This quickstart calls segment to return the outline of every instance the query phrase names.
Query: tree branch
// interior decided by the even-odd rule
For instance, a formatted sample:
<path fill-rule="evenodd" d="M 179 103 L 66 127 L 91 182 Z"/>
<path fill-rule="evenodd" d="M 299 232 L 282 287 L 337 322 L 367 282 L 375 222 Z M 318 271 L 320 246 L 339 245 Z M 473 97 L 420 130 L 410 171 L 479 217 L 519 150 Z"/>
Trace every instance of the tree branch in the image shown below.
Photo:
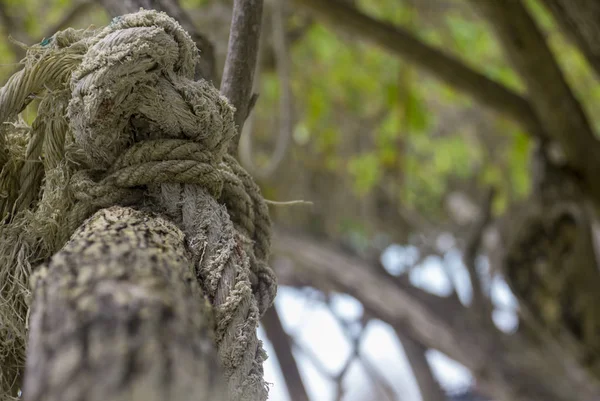
<path fill-rule="evenodd" d="M 178 0 L 99 0 L 113 18 L 114 17 L 125 14 L 136 12 L 141 8 L 152 9 L 165 12 L 170 16 L 177 20 L 190 35 L 195 42 L 201 54 L 200 60 L 196 72 L 196 78 L 202 78 L 214 83 L 216 79 L 215 65 L 216 63 L 213 44 L 197 30 L 192 20 L 186 12 L 181 6 Z"/>
<path fill-rule="evenodd" d="M 553 15 L 563 30 L 573 41 L 577 45 L 599 77 L 600 79 L 600 46 L 598 46 L 600 27 L 600 3 L 596 0 L 541 0 Z"/>
<path fill-rule="evenodd" d="M 230 154 L 235 155 L 244 123 L 250 111 L 252 102 L 252 89 L 260 36 L 263 0 L 234 0 L 233 13 L 227 55 L 220 89 L 222 94 L 229 99 L 230 103 L 236 108 L 235 121 L 237 128 L 237 135 L 231 142 L 229 150 Z"/>
<path fill-rule="evenodd" d="M 481 280 L 476 265 L 476 260 L 477 254 L 481 245 L 483 235 L 486 227 L 489 223 L 492 213 L 492 205 L 495 192 L 493 188 L 488 190 L 483 204 L 481 208 L 480 215 L 478 219 L 473 226 L 470 233 L 468 234 L 466 246 L 464 251 L 463 260 L 468 272 L 471 283 L 473 297 L 471 306 L 476 309 L 481 318 L 490 318 L 491 306 L 486 296 L 484 295 Z"/>
<path fill-rule="evenodd" d="M 287 283 L 310 285 L 326 292 L 336 290 L 350 294 L 360 301 L 369 314 L 414 338 L 418 338 L 425 347 L 437 349 L 464 365 L 472 371 L 482 389 L 497 399 L 537 401 L 571 401 L 574 393 L 578 394 L 578 400 L 597 401 L 599 392 L 596 380 L 587 376 L 584 367 L 577 365 L 567 351 L 557 353 L 549 352 L 546 344 L 540 347 L 521 334 L 504 335 L 488 325 L 481 325 L 480 319 L 460 305 L 456 306 L 446 298 L 441 298 L 402 283 L 391 283 L 388 278 L 380 275 L 370 265 L 359 259 L 348 256 L 320 242 L 313 241 L 278 229 L 274 236 L 273 251 L 286 256 L 296 262 L 292 275 L 285 265 L 283 271 L 277 271 L 282 284 Z"/>
<path fill-rule="evenodd" d="M 303 382 L 295 359 L 292 352 L 292 343 L 288 335 L 283 328 L 280 318 L 275 306 L 273 306 L 266 311 L 262 319 L 262 324 L 265 330 L 266 334 L 274 348 L 279 364 L 291 401 L 310 401 L 310 400 Z"/>
<path fill-rule="evenodd" d="M 252 134 L 254 115 L 250 116 L 242 133 L 244 137 L 239 140 L 239 159 L 255 178 L 266 179 L 272 176 L 284 160 L 291 143 L 294 121 L 293 93 L 292 92 L 290 70 L 290 58 L 288 46 L 288 36 L 285 29 L 285 15 L 284 11 L 286 0 L 276 0 L 271 8 L 272 33 L 276 70 L 278 75 L 280 88 L 279 109 L 279 119 L 275 142 L 275 147 L 268 161 L 262 166 L 257 166 L 254 162 L 252 153 Z M 257 64 L 258 72 L 260 75 L 260 69 L 266 48 L 266 35 L 261 35 Z M 259 76 L 256 76 L 254 87 L 258 87 Z"/>
<path fill-rule="evenodd" d="M 426 344 L 436 348 L 458 360 L 467 358 L 448 333 L 452 332 L 454 324 L 460 320 L 466 339 L 469 335 L 469 319 L 463 306 L 446 298 L 441 298 L 397 280 L 393 282 L 379 273 L 369 265 L 357 258 L 350 257 L 332 248 L 305 238 L 278 230 L 273 237 L 273 253 L 285 255 L 300 265 L 304 276 L 320 288 L 337 289 L 351 294 L 359 299 L 367 309 L 375 311 L 374 316 L 391 324 L 398 324 L 402 327 L 409 327 L 412 333 Z"/>
<path fill-rule="evenodd" d="M 34 291 L 31 311 L 24 390 L 24 399 L 31 401 L 48 400 L 81 400 L 94 401 L 157 400 L 187 401 L 191 399 L 224 400 L 226 394 L 224 376 L 220 369 L 213 337 L 212 311 L 205 301 L 192 269 L 183 234 L 173 223 L 151 214 L 121 207 L 112 207 L 98 212 L 84 223 L 73 235 L 63 249 L 53 256 L 47 267 L 40 267 L 32 280 Z"/>
<path fill-rule="evenodd" d="M 439 383 L 434 376 L 425 355 L 427 348 L 411 337 L 405 334 L 401 331 L 396 330 L 397 335 L 402 344 L 406 356 L 415 377 L 423 401 L 446 401 L 447 398 Z"/>
<path fill-rule="evenodd" d="M 480 102 L 499 112 L 506 114 L 526 127 L 532 135 L 542 135 L 540 124 L 527 99 L 465 65 L 457 59 L 418 40 L 407 31 L 399 27 L 375 19 L 363 14 L 340 0 L 294 0 L 296 4 L 305 7 L 322 19 L 341 29 L 356 35 L 384 48 L 393 53 L 417 65 L 439 79 L 459 90 L 473 97 Z"/>
<path fill-rule="evenodd" d="M 600 182 L 596 179 L 600 174 L 600 164 L 597 159 L 600 152 L 600 143 L 595 138 L 590 124 L 582 108 L 569 87 L 541 32 L 521 2 L 516 0 L 505 0 L 489 1 L 471 0 L 474 6 L 478 8 L 494 28 L 506 54 L 526 84 L 532 105 L 545 131 L 560 144 L 570 165 L 583 174 L 589 191 L 598 206 L 600 202 Z"/>
<path fill-rule="evenodd" d="M 343 379 L 354 362 L 357 360 L 362 364 L 363 368 L 374 384 L 387 400 L 395 400 L 397 395 L 393 388 L 374 366 L 370 362 L 366 356 L 362 354 L 360 347 L 369 323 L 371 319 L 368 315 L 362 314 L 360 330 L 357 334 L 352 334 L 349 324 L 337 314 L 331 304 L 331 300 L 329 298 L 327 305 L 330 312 L 339 325 L 348 341 L 351 343 L 352 351 L 341 370 L 338 373 L 335 378 L 338 390 L 338 399 L 343 399 Z"/>

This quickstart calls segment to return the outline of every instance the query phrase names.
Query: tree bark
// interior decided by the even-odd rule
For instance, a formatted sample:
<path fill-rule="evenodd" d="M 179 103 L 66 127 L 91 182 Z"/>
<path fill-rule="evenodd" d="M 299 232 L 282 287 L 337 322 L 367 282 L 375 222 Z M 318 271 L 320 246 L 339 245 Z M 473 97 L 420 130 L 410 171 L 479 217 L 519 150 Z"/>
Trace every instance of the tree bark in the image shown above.
<path fill-rule="evenodd" d="M 217 359 L 213 337 L 212 311 L 197 282 L 184 242 L 184 234 L 171 222 L 152 214 L 121 207 L 113 207 L 98 212 L 84 223 L 73 235 L 68 243 L 43 267 L 35 273 L 24 389 L 24 399 L 28 401 L 126 401 L 170 400 L 174 401 L 225 400 L 224 382 Z"/>
<path fill-rule="evenodd" d="M 235 122 L 237 129 L 237 135 L 230 141 L 229 154 L 236 155 L 240 137 L 243 127 L 256 99 L 252 94 L 254 75 L 258 53 L 259 40 L 261 31 L 263 0 L 234 0 L 232 20 L 227 53 L 220 90 L 235 108 Z"/>

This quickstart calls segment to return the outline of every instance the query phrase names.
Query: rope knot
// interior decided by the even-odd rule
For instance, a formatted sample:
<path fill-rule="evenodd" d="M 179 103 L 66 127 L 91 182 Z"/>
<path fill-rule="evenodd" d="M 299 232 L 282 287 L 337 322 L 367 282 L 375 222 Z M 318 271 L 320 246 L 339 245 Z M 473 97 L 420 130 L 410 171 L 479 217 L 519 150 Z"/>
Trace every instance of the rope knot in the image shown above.
<path fill-rule="evenodd" d="M 72 75 L 71 84 L 72 96 L 68 109 L 68 115 L 76 142 L 85 152 L 93 165 L 108 168 L 113 164 L 123 149 L 142 139 L 189 139 L 202 145 L 205 150 L 214 156 L 213 161 L 217 162 L 225 153 L 227 143 L 235 134 L 233 109 L 222 95 L 207 81 L 192 81 L 197 51 L 191 38 L 171 19 L 162 14 L 150 11 L 142 11 L 138 13 L 123 16 L 95 37 L 79 66 Z"/>
<path fill-rule="evenodd" d="M 216 316 L 217 345 L 237 398 L 257 390 L 266 399 L 266 390 L 261 389 L 263 352 L 255 333 L 259 317 L 272 304 L 276 291 L 276 278 L 266 263 L 270 246 L 270 221 L 266 204 L 252 178 L 227 152 L 228 143 L 235 134 L 234 110 L 225 98 L 207 81 L 192 81 L 199 54 L 195 44 L 178 23 L 163 13 L 142 10 L 113 20 L 109 26 L 99 31 L 64 30 L 30 51 L 24 69 L 12 77 L 0 91 L 0 120 L 13 122 L 35 95 L 47 90 L 25 146 L 0 130 L 0 194 L 0 218 L 10 223 L 0 228 L 0 278 L 7 273 L 15 284 L 9 292 L 0 294 L 0 321 L 17 310 L 22 322 L 27 310 L 22 288 L 27 288 L 28 273 L 15 278 L 13 272 L 29 271 L 61 248 L 77 227 L 97 209 L 117 205 L 139 204 L 147 195 L 182 227 L 194 258 L 197 275 L 213 304 Z M 10 332 L 19 340 L 16 352 L 0 337 L 0 363 L 4 354 L 15 354 L 22 359 L 25 340 L 25 328 L 20 326 Z"/>

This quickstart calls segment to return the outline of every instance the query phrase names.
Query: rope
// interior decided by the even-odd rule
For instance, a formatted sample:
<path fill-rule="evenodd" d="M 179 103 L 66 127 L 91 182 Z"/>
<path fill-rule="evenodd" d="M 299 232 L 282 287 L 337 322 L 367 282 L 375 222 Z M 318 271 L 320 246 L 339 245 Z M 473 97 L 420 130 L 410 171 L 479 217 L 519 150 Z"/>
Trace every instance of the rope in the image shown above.
<path fill-rule="evenodd" d="M 267 388 L 263 380 L 262 363 L 266 357 L 256 333 L 259 318 L 272 303 L 276 292 L 275 276 L 266 263 L 269 252 L 271 227 L 266 203 L 253 180 L 226 151 L 235 130 L 232 106 L 206 81 L 192 81 L 198 54 L 195 44 L 178 23 L 163 13 L 143 10 L 137 13 L 115 18 L 109 26 L 99 31 L 78 31 L 70 29 L 56 34 L 50 40 L 29 49 L 24 69 L 11 77 L 0 91 L 0 117 L 4 122 L 18 121 L 18 115 L 36 96 L 41 98 L 36 119 L 30 129 L 22 123 L 4 126 L 0 132 L 0 217 L 6 223 L 0 227 L 0 282 L 7 283 L 0 288 L 0 390 L 6 394 L 22 370 L 26 337 L 25 327 L 30 276 L 37 266 L 61 248 L 78 226 L 100 208 L 116 205 L 135 205 L 160 211 L 173 219 L 185 232 L 199 281 L 213 305 L 216 319 L 216 343 L 222 366 L 229 381 L 231 400 L 266 400 Z"/>

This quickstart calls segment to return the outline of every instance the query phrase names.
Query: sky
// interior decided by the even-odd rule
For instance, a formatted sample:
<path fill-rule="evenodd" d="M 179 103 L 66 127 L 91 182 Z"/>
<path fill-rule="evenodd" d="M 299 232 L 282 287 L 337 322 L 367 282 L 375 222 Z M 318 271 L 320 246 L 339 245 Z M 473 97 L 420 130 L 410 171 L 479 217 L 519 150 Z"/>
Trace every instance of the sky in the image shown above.
<path fill-rule="evenodd" d="M 302 378 L 312 401 L 333 401 L 336 393 L 335 383 L 327 378 L 322 371 L 335 375 L 344 365 L 352 350 L 351 344 L 326 305 L 316 296 L 316 292 L 285 287 L 280 287 L 275 304 L 286 332 L 294 337 L 300 348 L 294 350 Z M 370 321 L 360 345 L 361 353 L 393 389 L 398 395 L 398 401 L 421 401 L 418 389 L 401 345 L 391 327 L 380 321 Z M 428 258 L 408 272 L 412 285 L 439 295 L 449 295 L 455 284 L 460 300 L 467 304 L 470 300 L 471 294 L 468 275 L 462 263 L 460 253 L 450 248 L 443 258 Z M 466 368 L 437 351 L 428 350 L 427 358 L 437 379 L 448 392 L 464 390 L 472 381 L 472 376 Z M 488 286 L 492 301 L 496 307 L 493 318 L 498 328 L 507 332 L 514 330 L 518 323 L 515 311 L 517 302 L 502 278 L 496 277 L 483 283 Z M 372 399 L 373 387 L 361 363 L 354 362 L 349 369 L 343 382 L 345 392 L 344 401 L 364 401 Z M 265 363 L 265 380 L 271 384 L 269 401 L 289 401 L 275 354 L 262 329 L 258 333 L 270 358 Z M 410 247 L 391 246 L 382 256 L 382 261 L 387 270 L 394 275 L 405 273 L 407 266 L 412 266 L 418 257 L 418 250 Z M 354 321 L 362 316 L 362 305 L 352 297 L 342 294 L 332 296 L 331 304 L 334 311 L 346 321 Z M 484 273 L 487 268 L 485 260 L 480 260 L 479 266 Z M 317 367 L 313 361 L 314 357 L 318 359 Z"/>

